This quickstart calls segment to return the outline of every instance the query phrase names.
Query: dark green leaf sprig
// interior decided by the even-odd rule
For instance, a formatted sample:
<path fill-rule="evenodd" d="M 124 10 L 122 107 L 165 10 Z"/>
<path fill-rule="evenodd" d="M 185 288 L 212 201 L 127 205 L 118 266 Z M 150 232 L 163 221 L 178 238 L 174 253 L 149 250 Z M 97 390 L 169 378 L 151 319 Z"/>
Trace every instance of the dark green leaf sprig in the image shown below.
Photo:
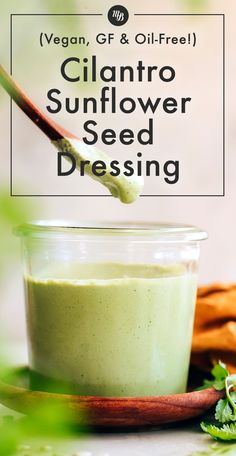
<path fill-rule="evenodd" d="M 203 388 L 214 387 L 217 391 L 225 390 L 225 398 L 218 400 L 215 411 L 215 419 L 218 425 L 214 425 L 210 423 L 202 422 L 200 425 L 203 431 L 209 434 L 213 439 L 227 441 L 231 441 L 236 440 L 236 392 L 233 390 L 236 386 L 236 374 L 230 375 L 225 365 L 220 360 L 219 363 L 215 365 L 211 372 L 213 379 L 204 381 Z"/>

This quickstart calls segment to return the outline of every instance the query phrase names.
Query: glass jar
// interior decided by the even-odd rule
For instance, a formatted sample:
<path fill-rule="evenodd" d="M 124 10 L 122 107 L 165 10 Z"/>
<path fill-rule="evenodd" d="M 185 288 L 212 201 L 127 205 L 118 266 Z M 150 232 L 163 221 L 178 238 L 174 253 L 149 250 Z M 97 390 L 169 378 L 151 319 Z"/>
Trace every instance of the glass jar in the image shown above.
<path fill-rule="evenodd" d="M 142 396 L 172 394 L 184 392 L 186 388 L 190 356 L 197 283 L 197 270 L 199 254 L 199 241 L 207 237 L 205 232 L 190 226 L 160 224 L 156 225 L 89 226 L 81 227 L 55 222 L 38 222 L 21 226 L 15 232 L 22 238 L 25 267 L 24 275 L 26 294 L 26 308 L 30 370 L 36 376 L 69 385 L 80 395 L 117 396 Z"/>

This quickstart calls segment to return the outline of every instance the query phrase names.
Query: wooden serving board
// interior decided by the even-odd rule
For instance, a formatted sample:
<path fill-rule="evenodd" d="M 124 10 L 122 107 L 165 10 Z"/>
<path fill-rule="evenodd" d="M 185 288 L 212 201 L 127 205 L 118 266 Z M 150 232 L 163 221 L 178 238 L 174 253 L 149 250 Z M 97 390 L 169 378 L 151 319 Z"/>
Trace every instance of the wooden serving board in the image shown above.
<path fill-rule="evenodd" d="M 152 426 L 181 421 L 200 416 L 216 404 L 217 401 L 224 396 L 224 393 L 210 388 L 204 390 L 172 395 L 162 396 L 132 397 L 106 397 L 84 396 L 54 393 L 30 390 L 27 385 L 28 384 L 29 372 L 28 368 L 12 369 L 12 377 L 14 381 L 6 381 L 0 380 L 0 403 L 14 410 L 25 414 L 29 414 L 38 407 L 49 403 L 58 406 L 62 406 L 68 411 L 71 421 L 75 424 L 84 424 L 94 426 L 118 428 L 123 427 Z"/>

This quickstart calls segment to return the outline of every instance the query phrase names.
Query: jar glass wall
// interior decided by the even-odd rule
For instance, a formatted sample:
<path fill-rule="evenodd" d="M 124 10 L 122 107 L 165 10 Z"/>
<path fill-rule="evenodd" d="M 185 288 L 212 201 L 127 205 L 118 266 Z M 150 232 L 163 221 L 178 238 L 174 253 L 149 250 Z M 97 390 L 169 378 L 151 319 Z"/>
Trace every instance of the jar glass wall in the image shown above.
<path fill-rule="evenodd" d="M 79 394 L 109 396 L 144 396 L 180 393 L 186 391 L 197 284 L 197 272 L 199 253 L 199 241 L 206 238 L 206 233 L 194 227 L 175 225 L 166 225 L 77 227 L 56 223 L 39 222 L 21 226 L 15 232 L 22 237 L 25 269 L 26 310 L 30 369 L 36 375 L 70 385 Z"/>

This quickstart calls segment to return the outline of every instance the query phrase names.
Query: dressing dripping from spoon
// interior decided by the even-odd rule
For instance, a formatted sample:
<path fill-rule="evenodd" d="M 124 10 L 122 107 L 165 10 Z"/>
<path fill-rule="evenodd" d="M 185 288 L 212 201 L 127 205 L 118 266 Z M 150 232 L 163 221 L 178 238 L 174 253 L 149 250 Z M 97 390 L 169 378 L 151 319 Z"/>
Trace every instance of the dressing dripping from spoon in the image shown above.
<path fill-rule="evenodd" d="M 92 178 L 96 180 L 109 189 L 110 193 L 124 203 L 133 203 L 139 196 L 143 187 L 143 178 L 134 174 L 130 178 L 121 173 L 118 177 L 110 174 L 111 169 L 110 166 L 110 158 L 107 154 L 95 147 L 86 145 L 83 141 L 73 134 L 63 128 L 52 120 L 39 109 L 17 84 L 4 68 L 0 65 L 0 82 L 3 87 L 19 107 L 40 129 L 50 140 L 57 150 L 64 153 L 68 153 L 73 156 L 76 163 L 76 167 L 80 168 L 81 162 L 85 161 L 89 162 L 83 171 Z M 106 172 L 104 175 L 96 176 L 91 169 L 95 161 L 103 161 L 106 165 Z"/>

